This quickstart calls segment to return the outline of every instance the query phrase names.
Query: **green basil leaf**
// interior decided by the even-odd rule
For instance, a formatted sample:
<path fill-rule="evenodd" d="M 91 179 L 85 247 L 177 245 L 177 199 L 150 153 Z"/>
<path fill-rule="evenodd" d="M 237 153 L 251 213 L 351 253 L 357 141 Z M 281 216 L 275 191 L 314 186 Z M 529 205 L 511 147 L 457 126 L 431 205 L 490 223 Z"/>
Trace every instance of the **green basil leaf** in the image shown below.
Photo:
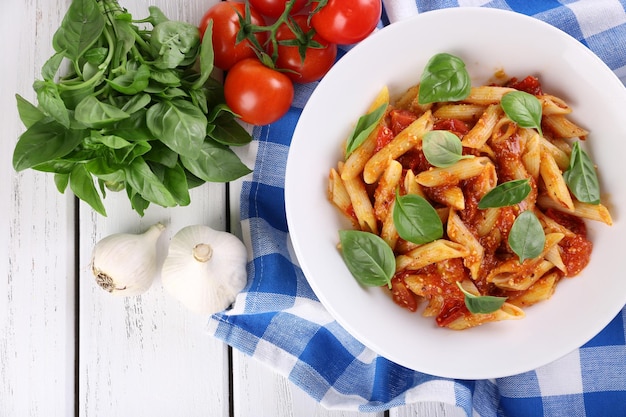
<path fill-rule="evenodd" d="M 400 237 L 408 241 L 418 244 L 428 243 L 440 238 L 443 236 L 443 226 L 441 220 L 436 211 L 428 201 L 419 195 L 409 194 L 402 196 L 396 190 L 396 198 L 392 214 L 394 223 Z"/>
<path fill-rule="evenodd" d="M 209 78 L 214 67 L 214 51 L 212 42 L 213 22 L 211 19 L 203 35 L 200 47 L 199 63 L 200 67 L 200 77 L 195 82 L 193 87 L 195 89 L 201 88 Z"/>
<path fill-rule="evenodd" d="M 541 103 L 534 95 L 521 91 L 514 91 L 504 95 L 501 100 L 501 106 L 508 118 L 517 123 L 520 127 L 527 128 L 535 128 L 542 134 L 541 124 L 542 116 L 542 107 Z"/>
<path fill-rule="evenodd" d="M 84 125 L 91 128 L 100 128 L 127 118 L 131 116 L 117 107 L 110 104 L 99 101 L 95 96 L 88 96 L 77 105 L 74 115 L 75 119 Z"/>
<path fill-rule="evenodd" d="M 462 144 L 457 135 L 449 131 L 437 130 L 428 132 L 423 136 L 422 143 L 422 148 L 425 156 L 429 163 L 437 167 L 449 167 L 462 159 L 473 158 L 473 155 L 462 155 Z"/>
<path fill-rule="evenodd" d="M 457 285 L 463 293 L 465 297 L 464 301 L 467 308 L 472 314 L 488 314 L 499 310 L 507 299 L 507 297 L 483 296 L 477 296 L 468 292 L 462 287 L 461 283 L 457 281 Z"/>
<path fill-rule="evenodd" d="M 64 56 L 63 51 L 62 52 L 58 52 L 48 59 L 42 68 L 41 73 L 42 76 L 45 81 L 53 81 L 60 66 L 63 60 Z"/>
<path fill-rule="evenodd" d="M 540 255 L 544 249 L 546 237 L 541 224 L 535 214 L 531 211 L 526 210 L 521 213 L 514 222 L 509 233 L 508 242 L 512 250 L 518 255 L 520 263 L 527 259 L 531 259 Z"/>
<path fill-rule="evenodd" d="M 465 99 L 469 95 L 471 88 L 471 79 L 463 61 L 459 58 L 453 55 L 445 53 L 441 53 L 432 57 L 427 64 L 421 77 L 418 95 L 418 103 L 423 104 L 447 101 L 459 101 Z"/>
<path fill-rule="evenodd" d="M 347 141 L 346 150 L 346 157 L 348 156 L 366 140 L 369 135 L 375 128 L 385 113 L 387 106 L 386 104 L 382 104 L 375 110 L 360 117 L 355 127 Z"/>
<path fill-rule="evenodd" d="M 70 174 L 68 173 L 55 173 L 54 175 L 54 179 L 55 185 L 57 189 L 61 194 L 65 193 L 65 189 L 66 190 L 69 183 Z"/>
<path fill-rule="evenodd" d="M 100 37 L 105 27 L 105 19 L 96 0 L 73 0 L 60 26 L 53 36 L 53 46 L 56 52 L 64 51 L 65 55 L 73 61 L 77 61 Z"/>
<path fill-rule="evenodd" d="M 176 201 L 170 192 L 162 182 L 150 168 L 148 164 L 140 157 L 134 159 L 132 163 L 124 169 L 125 171 L 127 184 L 140 194 L 143 199 L 163 207 L 171 207 L 176 206 Z"/>
<path fill-rule="evenodd" d="M 163 183 L 175 199 L 178 205 L 183 206 L 187 206 L 191 202 L 187 180 L 184 168 L 179 163 L 172 168 L 163 167 Z"/>
<path fill-rule="evenodd" d="M 570 190 L 574 195 L 578 201 L 596 205 L 600 203 L 600 186 L 595 167 L 590 157 L 580 146 L 577 140 L 573 145 L 569 166 L 563 174 L 564 179 Z"/>
<path fill-rule="evenodd" d="M 94 184 L 94 180 L 90 173 L 87 170 L 84 164 L 78 164 L 72 171 L 69 176 L 69 184 L 72 191 L 77 197 L 88 204 L 97 212 L 106 217 L 106 211 L 101 198 Z"/>
<path fill-rule="evenodd" d="M 509 206 L 517 204 L 524 200 L 531 193 L 531 187 L 529 179 L 519 179 L 517 180 L 507 181 L 496 186 L 483 196 L 479 202 L 478 207 L 480 209 L 495 208 Z"/>
<path fill-rule="evenodd" d="M 37 94 L 37 98 L 39 106 L 43 111 L 62 125 L 69 129 L 70 126 L 70 119 L 69 112 L 62 98 L 61 98 L 58 86 L 54 83 L 50 81 L 36 81 L 34 84 L 34 88 Z"/>
<path fill-rule="evenodd" d="M 207 121 L 206 117 L 202 111 L 191 103 L 183 100 L 172 100 L 155 104 L 147 111 L 146 120 L 148 128 L 157 138 L 179 154 L 192 158 L 196 157 L 206 137 L 207 131 Z"/>
<path fill-rule="evenodd" d="M 34 105 L 24 98 L 18 94 L 16 94 L 17 107 L 20 118 L 27 129 L 37 122 L 45 118 L 45 114 Z"/>
<path fill-rule="evenodd" d="M 72 129 L 67 129 L 57 122 L 47 118 L 36 123 L 26 130 L 20 137 L 14 149 L 13 158 L 13 166 L 15 170 L 20 171 L 66 156 L 82 142 L 84 132 Z"/>
<path fill-rule="evenodd" d="M 121 110 L 129 114 L 132 114 L 136 112 L 146 108 L 150 103 L 152 99 L 149 94 L 139 94 L 137 95 L 133 95 L 121 108 Z"/>
<path fill-rule="evenodd" d="M 107 83 L 114 89 L 122 94 L 133 95 L 141 93 L 148 87 L 150 76 L 150 70 L 148 66 L 142 63 L 136 70 L 130 70 L 112 80 L 107 80 Z"/>
<path fill-rule="evenodd" d="M 342 256 L 350 272 L 359 283 L 366 286 L 376 286 L 391 285 L 391 280 L 395 271 L 395 256 L 390 246 L 381 238 L 376 234 L 361 231 L 351 230 L 343 230 L 339 232 Z"/>
<path fill-rule="evenodd" d="M 195 26 L 186 22 L 172 21 L 165 21 L 154 26 L 151 36 L 151 45 L 158 57 L 154 64 L 157 68 L 166 69 L 186 65 L 193 62 L 197 56 L 200 44 L 200 38 L 199 29 Z"/>
<path fill-rule="evenodd" d="M 198 153 L 192 158 L 182 155 L 180 156 L 183 166 L 198 178 L 208 182 L 226 182 L 234 180 L 250 173 L 252 171 L 243 164 L 239 158 L 232 150 L 225 146 L 211 140 L 206 140 L 202 145 Z"/>
<path fill-rule="evenodd" d="M 222 144 L 230 146 L 241 146 L 246 145 L 251 142 L 252 138 L 241 124 L 236 121 L 232 115 L 223 115 L 214 121 L 214 128 L 209 133 L 209 137 Z"/>

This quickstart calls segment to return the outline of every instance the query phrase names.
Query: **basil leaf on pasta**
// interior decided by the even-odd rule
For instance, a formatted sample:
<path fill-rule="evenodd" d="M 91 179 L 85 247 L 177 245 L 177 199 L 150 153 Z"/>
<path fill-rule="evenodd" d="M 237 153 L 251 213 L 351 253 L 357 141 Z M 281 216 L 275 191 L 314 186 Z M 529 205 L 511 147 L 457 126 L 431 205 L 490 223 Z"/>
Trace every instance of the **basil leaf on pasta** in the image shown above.
<path fill-rule="evenodd" d="M 520 263 L 527 259 L 531 259 L 540 255 L 544 248 L 546 238 L 541 224 L 536 216 L 532 211 L 526 210 L 519 215 L 514 222 L 509 233 L 508 242 L 512 250 L 518 255 Z"/>
<path fill-rule="evenodd" d="M 347 141 L 346 150 L 346 157 L 347 157 L 364 142 L 379 122 L 386 111 L 387 105 L 383 104 L 371 112 L 360 117 L 355 127 Z"/>
<path fill-rule="evenodd" d="M 472 155 L 462 155 L 463 150 L 461 140 L 453 132 L 442 130 L 434 130 L 426 133 L 422 139 L 422 148 L 425 156 L 429 163 L 434 166 L 444 168 L 453 165 L 461 159 L 472 158 Z"/>
<path fill-rule="evenodd" d="M 505 182 L 496 186 L 483 196 L 479 202 L 478 209 L 495 208 L 509 206 L 520 203 L 522 201 L 530 194 L 531 188 L 529 179 L 519 179 Z"/>
<path fill-rule="evenodd" d="M 471 88 L 471 80 L 464 63 L 461 59 L 453 55 L 445 53 L 441 53 L 435 55 L 430 59 L 425 68 L 420 81 L 420 86 L 418 94 L 418 103 L 423 104 L 447 101 L 459 101 L 464 99 L 469 95 Z"/>
<path fill-rule="evenodd" d="M 356 280 L 363 285 L 368 286 L 379 286 L 386 285 L 391 286 L 391 279 L 395 271 L 395 256 L 390 246 L 379 236 L 368 232 L 353 230 L 343 230 L 339 232 L 342 256 L 349 270 Z"/>
<path fill-rule="evenodd" d="M 579 201 L 582 202 L 596 205 L 600 203 L 600 189 L 599 182 L 593 162 L 589 156 L 580 146 L 577 140 L 573 146 L 568 169 L 563 173 L 563 177 L 570 190 Z"/>
<path fill-rule="evenodd" d="M 500 309 L 506 300 L 506 297 L 486 296 L 477 296 L 468 292 L 462 287 L 461 283 L 457 281 L 457 285 L 463 293 L 465 297 L 465 304 L 471 314 L 487 314 L 492 313 Z"/>
<path fill-rule="evenodd" d="M 527 128 L 535 128 L 542 134 L 541 124 L 542 116 L 542 107 L 541 103 L 534 95 L 521 91 L 514 91 L 504 95 L 501 100 L 501 106 L 508 118 L 517 123 L 520 127 Z"/>
<path fill-rule="evenodd" d="M 411 194 L 400 196 L 396 190 L 396 198 L 392 214 L 394 224 L 401 238 L 417 244 L 421 244 L 431 242 L 443 236 L 443 226 L 440 218 L 436 211 L 428 201 L 419 195 Z"/>

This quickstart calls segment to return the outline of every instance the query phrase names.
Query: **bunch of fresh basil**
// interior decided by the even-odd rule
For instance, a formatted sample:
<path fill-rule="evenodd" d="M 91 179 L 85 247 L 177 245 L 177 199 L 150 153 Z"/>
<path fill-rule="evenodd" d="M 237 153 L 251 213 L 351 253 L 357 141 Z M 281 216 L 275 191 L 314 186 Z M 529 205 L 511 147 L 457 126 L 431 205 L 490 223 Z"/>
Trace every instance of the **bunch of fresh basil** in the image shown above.
<path fill-rule="evenodd" d="M 73 0 L 53 39 L 55 53 L 43 66 L 41 76 L 34 84 L 38 105 L 33 105 L 21 96 L 16 96 L 19 115 L 26 128 L 14 148 L 13 165 L 18 172 L 29 168 L 54 174 L 55 184 L 62 194 L 69 187 L 73 193 L 102 215 L 107 215 L 102 200 L 107 190 L 126 191 L 133 209 L 142 215 L 151 202 L 164 207 L 190 204 L 189 189 L 207 182 L 224 182 L 233 180 L 251 172 L 230 148 L 251 142 L 251 136 L 237 121 L 236 117 L 225 104 L 221 85 L 210 77 L 213 67 L 213 53 L 210 28 L 202 41 L 197 27 L 188 23 L 169 20 L 157 7 L 149 7 L 149 18 L 136 20 L 114 0 Z"/>

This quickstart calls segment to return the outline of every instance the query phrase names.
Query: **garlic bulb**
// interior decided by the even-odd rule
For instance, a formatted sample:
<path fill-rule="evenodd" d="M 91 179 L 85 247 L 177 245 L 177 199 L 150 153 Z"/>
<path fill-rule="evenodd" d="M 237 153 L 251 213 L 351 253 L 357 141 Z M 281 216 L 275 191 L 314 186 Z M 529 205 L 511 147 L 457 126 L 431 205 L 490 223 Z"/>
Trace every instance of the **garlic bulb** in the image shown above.
<path fill-rule="evenodd" d="M 192 311 L 201 314 L 212 314 L 223 310 L 232 304 L 236 296 L 244 287 L 247 281 L 246 265 L 247 259 L 247 251 L 245 245 L 235 236 L 228 232 L 218 231 L 203 225 L 195 225 L 183 228 L 172 238 L 166 258 L 163 265 L 161 275 L 164 288 L 175 298 Z"/>
<path fill-rule="evenodd" d="M 142 234 L 117 233 L 104 238 L 95 245 L 93 252 L 91 267 L 97 283 L 103 289 L 113 294 L 125 296 L 131 296 L 138 295 L 146 291 L 151 285 L 157 272 L 156 252 L 156 243 L 165 226 L 158 222 Z"/>

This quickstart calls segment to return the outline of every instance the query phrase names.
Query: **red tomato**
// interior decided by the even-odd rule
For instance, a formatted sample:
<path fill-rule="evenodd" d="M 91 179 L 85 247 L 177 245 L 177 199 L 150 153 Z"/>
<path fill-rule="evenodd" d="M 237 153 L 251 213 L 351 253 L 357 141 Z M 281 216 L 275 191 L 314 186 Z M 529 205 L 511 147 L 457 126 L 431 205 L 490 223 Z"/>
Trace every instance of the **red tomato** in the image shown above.
<path fill-rule="evenodd" d="M 330 43 L 315 33 L 311 39 L 321 44 L 322 48 L 306 48 L 305 57 L 303 62 L 301 58 L 299 46 L 283 45 L 278 45 L 278 57 L 275 63 L 277 69 L 291 70 L 284 73 L 293 81 L 301 83 L 306 83 L 318 80 L 327 73 L 334 63 L 337 55 L 337 45 Z M 291 29 L 287 24 L 281 25 L 276 33 L 276 38 L 278 42 L 288 40 L 292 40 L 297 38 Z M 301 28 L 303 33 L 306 34 L 312 30 L 308 23 L 308 17 L 305 15 L 298 15 L 293 17 L 294 22 Z M 273 48 L 270 47 L 268 53 L 272 54 Z"/>
<path fill-rule="evenodd" d="M 239 18 L 238 13 L 245 17 L 245 3 L 232 1 L 220 1 L 209 9 L 202 18 L 199 28 L 201 34 L 204 35 L 210 21 L 213 20 L 212 40 L 214 51 L 214 62 L 215 66 L 221 69 L 226 70 L 230 69 L 234 64 L 242 59 L 256 57 L 256 54 L 248 39 L 238 43 L 236 41 L 237 34 L 240 29 Z M 252 7 L 250 7 L 251 20 L 254 25 L 266 25 L 265 21 L 262 15 Z M 255 35 L 260 44 L 264 44 L 267 39 L 267 33 L 260 32 Z"/>
<path fill-rule="evenodd" d="M 285 74 L 272 69 L 264 65 L 257 58 L 248 58 L 236 63 L 227 74 L 224 85 L 224 92 L 227 105 L 245 122 L 256 125 L 263 125 L 271 123 L 281 118 L 289 109 L 293 99 L 294 91 L 292 82 Z"/>
<path fill-rule="evenodd" d="M 284 12 L 286 4 L 289 0 L 249 0 L 249 2 L 257 11 L 266 16 L 274 18 L 278 18 Z M 303 9 L 306 4 L 306 0 L 296 0 L 294 5 L 292 7 L 290 14 L 294 14 L 298 12 Z"/>
<path fill-rule="evenodd" d="M 311 24 L 322 37 L 333 43 L 342 44 L 351 44 L 359 42 L 369 35 L 376 27 L 381 17 L 382 11 L 382 5 L 381 0 L 329 0 L 327 4 L 312 16 Z M 314 3 L 313 6 L 314 11 L 318 3 Z"/>

